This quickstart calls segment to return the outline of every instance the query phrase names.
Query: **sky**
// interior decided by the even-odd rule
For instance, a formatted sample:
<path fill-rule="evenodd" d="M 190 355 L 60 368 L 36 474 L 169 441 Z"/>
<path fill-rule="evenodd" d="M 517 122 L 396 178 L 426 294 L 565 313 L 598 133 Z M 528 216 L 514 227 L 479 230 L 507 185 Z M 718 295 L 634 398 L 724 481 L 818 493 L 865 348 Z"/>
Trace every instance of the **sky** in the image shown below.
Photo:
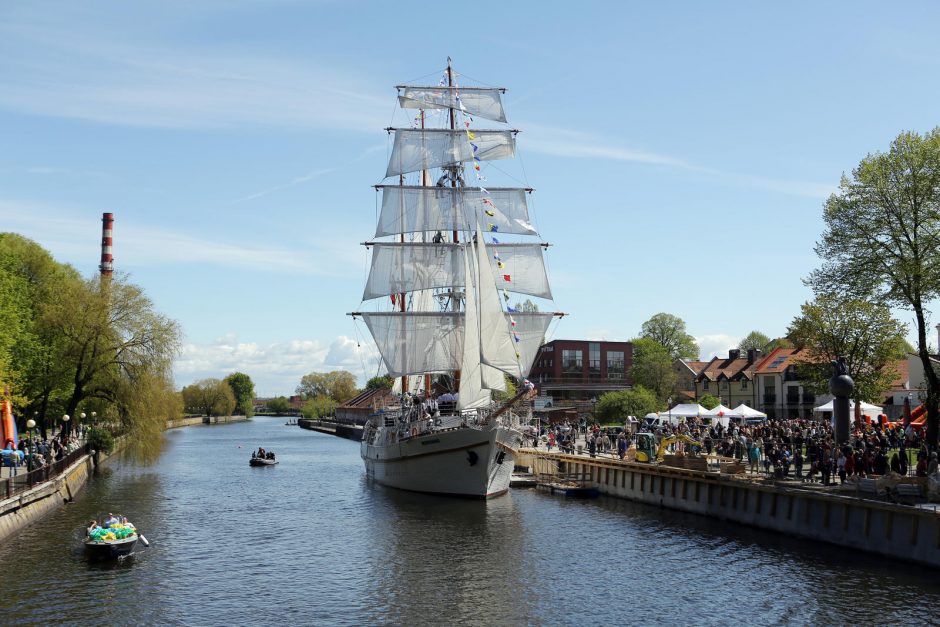
<path fill-rule="evenodd" d="M 102 212 L 114 212 L 114 267 L 146 290 L 157 311 L 179 321 L 185 338 L 173 371 L 178 386 L 239 371 L 251 375 L 260 396 L 291 394 L 304 374 L 346 368 L 363 381 L 381 372 L 366 326 L 345 315 L 359 308 L 370 256 L 362 244 L 374 235 L 377 196 L 371 186 L 382 183 L 390 147 L 384 127 L 408 125 L 411 115 L 397 110 L 395 84 L 436 84 L 450 55 L 460 85 L 503 86 L 510 127 L 520 130 L 514 163 L 486 165 L 487 184 L 531 185 L 533 221 L 550 247 L 546 254 L 556 310 L 570 314 L 551 327 L 548 339 L 631 340 L 650 316 L 663 311 L 683 318 L 706 358 L 724 354 L 753 329 L 779 337 L 812 294 L 801 281 L 820 262 L 812 249 L 821 234 L 823 202 L 866 154 L 887 150 L 899 132 L 934 129 L 940 100 L 940 6 L 934 3 L 822 2 L 476 2 L 446 4 L 295 0 L 140 1 L 0 3 L 0 231 L 20 232 L 90 277 L 99 263 Z"/>

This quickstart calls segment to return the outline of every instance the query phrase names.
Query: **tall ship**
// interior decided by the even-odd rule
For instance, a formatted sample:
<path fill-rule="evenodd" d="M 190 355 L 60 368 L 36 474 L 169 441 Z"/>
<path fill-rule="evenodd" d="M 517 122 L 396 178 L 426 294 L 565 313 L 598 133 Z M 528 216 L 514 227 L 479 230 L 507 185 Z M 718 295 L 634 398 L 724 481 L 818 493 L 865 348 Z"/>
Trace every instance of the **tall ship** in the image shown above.
<path fill-rule="evenodd" d="M 541 310 L 531 297 L 554 308 L 543 257 L 546 247 L 529 220 L 528 187 L 489 187 L 487 161 L 515 159 L 517 130 L 507 128 L 502 99 L 505 88 L 460 86 L 449 59 L 438 86 L 397 85 L 399 105 L 412 119 L 410 126 L 387 128 L 393 140 L 384 182 L 374 187 L 382 195 L 374 238 L 363 244 L 371 250 L 371 266 L 362 297 L 362 309 L 349 315 L 365 320 L 388 374 L 396 380 L 389 403 L 366 423 L 360 448 L 367 474 L 377 483 L 406 490 L 478 498 L 494 497 L 507 492 L 522 434 L 525 401 L 536 394 L 526 377 L 554 317 L 563 314 Z M 491 126 L 506 128 L 477 128 L 478 117 Z"/>

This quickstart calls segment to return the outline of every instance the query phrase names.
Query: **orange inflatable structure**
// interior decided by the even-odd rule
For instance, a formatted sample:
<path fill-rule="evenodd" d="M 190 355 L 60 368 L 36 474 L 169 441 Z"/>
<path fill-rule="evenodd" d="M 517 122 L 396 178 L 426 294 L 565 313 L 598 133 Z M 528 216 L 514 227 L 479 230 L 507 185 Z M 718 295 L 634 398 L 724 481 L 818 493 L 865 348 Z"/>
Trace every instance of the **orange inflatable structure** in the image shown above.
<path fill-rule="evenodd" d="M 0 411 L 0 428 L 2 439 L 0 442 L 0 448 L 5 448 L 11 440 L 15 448 L 18 444 L 18 436 L 12 410 L 12 405 L 10 399 L 5 399 L 2 403 L 2 411 Z"/>

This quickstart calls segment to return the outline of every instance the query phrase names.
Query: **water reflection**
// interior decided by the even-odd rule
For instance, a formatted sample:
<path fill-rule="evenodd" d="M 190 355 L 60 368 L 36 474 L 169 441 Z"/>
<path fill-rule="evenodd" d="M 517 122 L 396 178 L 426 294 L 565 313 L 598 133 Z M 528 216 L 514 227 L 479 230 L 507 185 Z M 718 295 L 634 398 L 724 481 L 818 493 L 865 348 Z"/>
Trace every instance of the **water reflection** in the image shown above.
<path fill-rule="evenodd" d="M 293 625 L 432 624 L 603 624 L 622 619 L 653 624 L 926 623 L 940 600 L 937 573 L 886 559 L 615 499 L 575 502 L 525 489 L 491 501 L 464 501 L 407 493 L 372 484 L 365 478 L 356 443 L 284 426 L 281 419 L 259 419 L 245 424 L 187 428 L 168 433 L 166 450 L 156 467 L 138 467 L 123 460 L 101 471 L 77 499 L 0 547 L 1 563 L 15 565 L 15 574 L 0 577 L 4 597 L 17 601 L 4 611 L 4 623 L 240 625 L 264 619 Z M 125 513 L 152 543 L 124 562 L 88 563 L 81 549 L 81 534 L 88 519 L 110 511 Z M 248 456 L 260 444 L 277 453 L 281 463 L 272 468 L 249 468 Z"/>

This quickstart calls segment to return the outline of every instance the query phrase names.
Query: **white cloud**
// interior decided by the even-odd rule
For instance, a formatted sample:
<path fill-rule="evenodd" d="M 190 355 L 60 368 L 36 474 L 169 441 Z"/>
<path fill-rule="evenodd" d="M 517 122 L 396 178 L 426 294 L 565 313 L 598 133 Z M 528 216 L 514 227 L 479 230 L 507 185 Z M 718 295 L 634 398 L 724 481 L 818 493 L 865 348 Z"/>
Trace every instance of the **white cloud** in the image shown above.
<path fill-rule="evenodd" d="M 243 240 L 232 241 L 204 238 L 192 233 L 144 225 L 119 223 L 116 259 L 125 266 L 180 264 L 201 264 L 235 269 L 322 276 L 346 276 L 362 266 L 361 250 L 342 243 L 357 240 L 353 234 L 346 237 L 337 232 L 335 237 L 323 240 L 305 241 L 302 250 L 290 249 L 278 244 Z M 101 232 L 98 220 L 78 219 L 70 216 L 95 214 L 89 211 L 39 203 L 0 199 L 0 218 L 4 230 L 14 230 L 38 241 L 58 255 L 97 258 L 96 247 Z"/>
<path fill-rule="evenodd" d="M 746 187 L 787 194 L 815 198 L 826 198 L 838 189 L 836 185 L 736 173 L 694 164 L 678 158 L 630 147 L 611 141 L 608 135 L 603 136 L 561 128 L 532 125 L 525 128 L 534 132 L 525 136 L 525 146 L 527 150 L 554 156 L 601 159 L 639 163 L 678 169 L 706 176 L 710 182 L 739 187 Z"/>
<path fill-rule="evenodd" d="M 354 339 L 343 336 L 336 337 L 328 346 L 319 340 L 302 339 L 266 344 L 240 341 L 235 334 L 227 334 L 208 344 L 186 343 L 175 363 L 174 372 L 177 385 L 181 387 L 204 378 L 223 378 L 232 372 L 238 371 L 249 375 L 255 384 L 256 393 L 260 396 L 291 395 L 303 376 L 311 372 L 345 369 L 355 374 L 361 386 L 370 377 L 375 375 L 376 351 L 374 345 L 366 344 L 359 347 Z"/>
<path fill-rule="evenodd" d="M 117 125 L 167 128 L 216 129 L 256 126 L 288 128 L 361 130 L 381 128 L 388 100 L 359 74 L 310 59 L 300 63 L 288 58 L 269 56 L 215 42 L 212 46 L 172 43 L 153 43 L 120 27 L 87 32 L 59 25 L 44 27 L 11 23 L 0 25 L 0 58 L 4 58 L 0 80 L 0 108 L 27 114 L 79 119 Z"/>
<path fill-rule="evenodd" d="M 737 347 L 741 338 L 720 333 L 700 336 L 695 338 L 696 342 L 700 349 L 700 355 L 703 360 L 708 360 L 714 357 L 728 357 L 728 349 L 733 349 Z"/>

